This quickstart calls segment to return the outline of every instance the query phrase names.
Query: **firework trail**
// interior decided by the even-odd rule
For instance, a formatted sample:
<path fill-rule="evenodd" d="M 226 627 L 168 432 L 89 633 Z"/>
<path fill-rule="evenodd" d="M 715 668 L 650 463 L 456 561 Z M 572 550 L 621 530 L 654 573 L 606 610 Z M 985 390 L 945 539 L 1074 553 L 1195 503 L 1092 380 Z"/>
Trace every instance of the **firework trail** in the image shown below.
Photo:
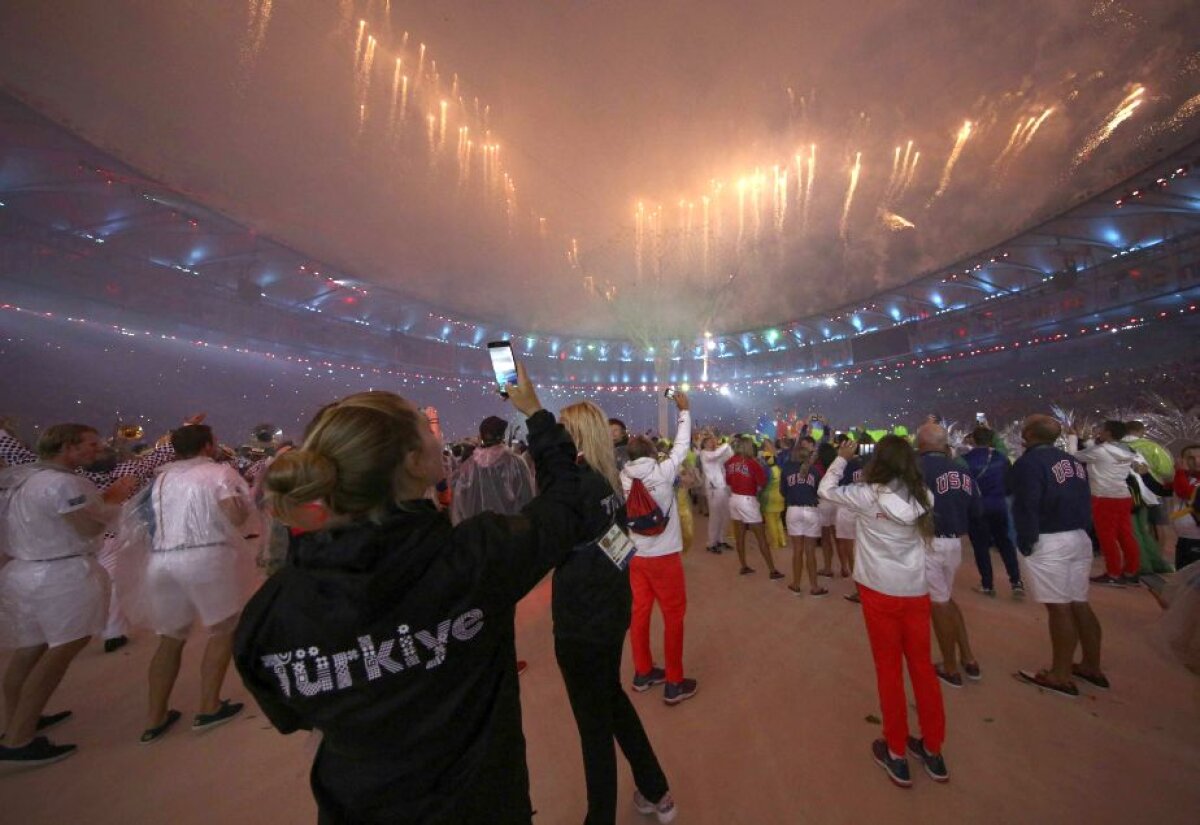
<path fill-rule="evenodd" d="M 901 183 L 899 191 L 896 193 L 895 200 L 898 200 L 906 194 L 914 179 L 917 165 L 921 156 L 920 150 L 912 154 L 911 159 L 907 164 L 907 170 Z M 912 141 L 909 141 L 909 147 L 912 147 Z"/>
<path fill-rule="evenodd" d="M 1002 151 L 993 164 L 993 168 L 997 169 L 1001 167 L 1009 154 L 1018 143 L 1024 132 L 1033 122 L 1032 118 L 1023 118 L 1019 118 L 1007 143 Z"/>
<path fill-rule="evenodd" d="M 1029 146 L 1034 136 L 1044 122 L 1054 111 L 1054 107 L 1048 107 L 1035 121 L 1034 119 L 1031 126 L 1026 132 L 1022 138 L 1020 146 L 1017 150 L 1018 152 Z"/>
<path fill-rule="evenodd" d="M 1132 116 L 1134 112 L 1144 101 L 1145 87 L 1139 84 L 1127 95 L 1110 115 L 1102 126 L 1087 139 L 1073 161 L 1071 169 L 1075 169 L 1095 151 L 1100 145 L 1104 143 L 1121 124 Z"/>
<path fill-rule="evenodd" d="M 851 170 L 848 187 L 843 207 L 840 224 L 840 236 L 843 241 L 846 240 L 848 231 L 848 220 L 853 199 L 860 175 L 861 167 L 861 152 L 857 152 L 854 165 Z"/>
<path fill-rule="evenodd" d="M 896 188 L 898 181 L 902 179 L 903 175 L 900 164 L 901 156 L 901 146 L 896 146 L 894 152 L 893 162 L 887 184 L 885 188 L 884 201 L 887 202 L 891 200 Z"/>
<path fill-rule="evenodd" d="M 941 196 L 949 185 L 953 170 L 962 152 L 964 145 L 971 135 L 973 123 L 966 120 L 957 135 L 955 144 L 943 170 L 938 188 L 932 196 L 931 201 Z"/>
<path fill-rule="evenodd" d="M 395 63 L 393 78 L 391 100 L 389 109 L 388 124 L 387 128 L 389 136 L 394 134 L 397 110 L 399 98 L 402 60 L 397 56 Z"/>
<path fill-rule="evenodd" d="M 899 231 L 904 229 L 915 228 L 914 224 L 901 216 L 885 209 L 881 209 L 880 214 L 881 220 L 888 229 L 894 231 Z"/>
<path fill-rule="evenodd" d="M 240 62 L 243 69 L 248 68 L 256 58 L 262 47 L 269 24 L 272 11 L 273 0 L 249 0 L 247 8 L 248 17 L 247 34 L 243 41 L 240 58 Z"/>

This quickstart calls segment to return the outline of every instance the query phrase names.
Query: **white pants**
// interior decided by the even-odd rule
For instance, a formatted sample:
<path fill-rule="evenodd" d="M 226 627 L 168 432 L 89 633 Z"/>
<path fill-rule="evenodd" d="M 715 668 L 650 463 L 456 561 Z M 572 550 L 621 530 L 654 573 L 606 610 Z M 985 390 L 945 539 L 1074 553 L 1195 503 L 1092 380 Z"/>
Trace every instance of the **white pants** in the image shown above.
<path fill-rule="evenodd" d="M 723 541 L 725 533 L 729 520 L 729 501 L 730 491 L 729 487 L 724 485 L 719 487 L 706 486 L 709 513 L 708 518 L 708 546 L 713 546 Z"/>
<path fill-rule="evenodd" d="M 854 540 L 856 536 L 857 516 L 853 511 L 846 507 L 838 507 L 835 518 L 835 538 L 841 540 Z"/>
<path fill-rule="evenodd" d="M 1056 603 L 1087 602 L 1092 555 L 1091 540 L 1083 529 L 1040 535 L 1030 556 L 1018 555 L 1023 578 L 1034 600 L 1041 603 Z"/>
<path fill-rule="evenodd" d="M 188 630 L 197 617 L 206 628 L 210 628 L 237 614 L 242 607 L 243 593 L 234 548 L 221 546 L 151 553 L 146 583 L 151 621 L 156 634 L 177 637 Z"/>
<path fill-rule="evenodd" d="M 116 551 L 117 541 L 114 536 L 105 536 L 101 549 L 97 556 L 97 560 L 107 573 L 110 580 L 110 594 L 106 625 L 102 637 L 106 640 L 128 635 L 129 630 L 129 624 L 123 613 L 117 598 L 115 583 L 115 571 L 117 563 L 117 555 Z"/>
<path fill-rule="evenodd" d="M 0 571 L 0 645 L 21 648 L 45 644 L 52 648 L 99 633 L 104 626 L 110 592 L 110 582 L 103 568 L 89 555 L 46 561 L 10 560 Z"/>
<path fill-rule="evenodd" d="M 931 549 L 925 554 L 926 577 L 931 601 L 935 603 L 946 603 L 951 600 L 954 580 L 962 558 L 962 538 L 934 538 Z"/>
<path fill-rule="evenodd" d="M 731 494 L 729 500 L 729 512 L 732 519 L 748 524 L 763 524 L 763 519 L 760 506 L 757 497 L 745 495 Z"/>
<path fill-rule="evenodd" d="M 820 514 L 817 507 L 805 506 L 788 506 L 786 512 L 786 526 L 787 534 L 792 537 L 799 537 L 820 538 L 821 532 Z"/>

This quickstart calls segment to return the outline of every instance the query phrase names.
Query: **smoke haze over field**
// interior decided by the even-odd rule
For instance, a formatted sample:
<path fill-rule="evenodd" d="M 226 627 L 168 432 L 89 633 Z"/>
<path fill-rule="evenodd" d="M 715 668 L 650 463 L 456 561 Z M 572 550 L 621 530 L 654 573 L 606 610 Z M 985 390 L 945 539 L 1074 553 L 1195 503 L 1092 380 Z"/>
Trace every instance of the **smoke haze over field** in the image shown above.
<path fill-rule="evenodd" d="M 346 272 L 439 304 L 465 316 L 506 320 L 518 328 L 634 337 L 749 329 L 839 306 L 980 249 L 1116 181 L 1200 133 L 1200 5 L 1182 1 L 1151 4 L 1074 0 L 804 2 L 464 2 L 207 0 L 26 3 L 0 6 L 0 76 L 7 88 L 134 166 Z"/>

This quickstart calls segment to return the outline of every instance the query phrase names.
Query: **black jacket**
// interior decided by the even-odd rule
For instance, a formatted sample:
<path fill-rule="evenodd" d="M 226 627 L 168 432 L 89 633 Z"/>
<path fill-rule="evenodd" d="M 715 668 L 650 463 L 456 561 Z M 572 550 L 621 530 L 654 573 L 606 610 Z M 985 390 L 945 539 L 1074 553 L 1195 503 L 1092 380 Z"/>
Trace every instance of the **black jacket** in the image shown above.
<path fill-rule="evenodd" d="M 293 541 L 288 566 L 267 581 L 245 608 L 235 635 L 235 664 L 244 682 L 274 726 L 283 733 L 312 728 L 325 734 L 310 776 L 323 823 L 530 823 L 531 811 L 516 671 L 514 607 L 580 539 L 579 480 L 574 444 L 548 411 L 529 419 L 530 446 L 542 491 L 517 517 L 485 513 L 454 526 L 428 502 L 411 502 L 391 512 L 380 524 L 366 523 L 303 535 Z"/>
<path fill-rule="evenodd" d="M 632 600 L 628 569 L 620 570 L 595 542 L 615 523 L 626 532 L 624 503 L 601 474 L 585 464 L 581 466 L 581 497 L 584 503 L 584 535 L 589 539 L 573 548 L 563 563 L 556 569 L 553 580 L 552 609 L 555 636 L 557 640 L 621 646 L 630 622 Z"/>

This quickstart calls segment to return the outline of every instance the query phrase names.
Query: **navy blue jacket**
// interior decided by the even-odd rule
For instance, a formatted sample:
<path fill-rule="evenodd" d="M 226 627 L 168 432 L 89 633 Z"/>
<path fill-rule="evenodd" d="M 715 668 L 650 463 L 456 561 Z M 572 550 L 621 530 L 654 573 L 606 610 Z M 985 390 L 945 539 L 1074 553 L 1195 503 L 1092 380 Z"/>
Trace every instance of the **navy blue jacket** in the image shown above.
<path fill-rule="evenodd" d="M 970 472 L 960 463 L 954 461 L 942 452 L 924 452 L 919 457 L 920 468 L 926 485 L 933 497 L 934 507 L 935 534 L 940 537 L 953 537 L 967 534 L 971 518 L 978 517 L 981 511 L 981 501 L 978 488 Z"/>
<path fill-rule="evenodd" d="M 783 461 L 777 460 L 777 464 L 781 470 L 781 480 L 780 487 L 787 506 L 803 506 L 814 507 L 818 505 L 817 486 L 823 474 L 822 469 L 815 465 L 810 465 L 807 475 L 800 472 L 802 465 L 781 454 Z"/>
<path fill-rule="evenodd" d="M 1017 537 L 1018 550 L 1026 556 L 1031 555 L 1040 534 L 1089 529 L 1092 521 L 1091 498 L 1085 466 L 1071 455 L 1052 445 L 1042 444 L 1029 449 L 1014 463 L 1012 471 L 1012 485 L 1014 497 L 1013 514 Z"/>
<path fill-rule="evenodd" d="M 853 483 L 859 483 L 863 481 L 863 474 L 864 462 L 859 456 L 855 456 L 848 460 L 844 469 L 843 474 L 838 486 L 847 486 Z"/>
<path fill-rule="evenodd" d="M 1006 498 L 1011 466 L 1006 456 L 998 450 L 988 447 L 975 447 L 966 454 L 964 458 L 976 483 L 982 499 L 983 512 L 1006 511 Z"/>

